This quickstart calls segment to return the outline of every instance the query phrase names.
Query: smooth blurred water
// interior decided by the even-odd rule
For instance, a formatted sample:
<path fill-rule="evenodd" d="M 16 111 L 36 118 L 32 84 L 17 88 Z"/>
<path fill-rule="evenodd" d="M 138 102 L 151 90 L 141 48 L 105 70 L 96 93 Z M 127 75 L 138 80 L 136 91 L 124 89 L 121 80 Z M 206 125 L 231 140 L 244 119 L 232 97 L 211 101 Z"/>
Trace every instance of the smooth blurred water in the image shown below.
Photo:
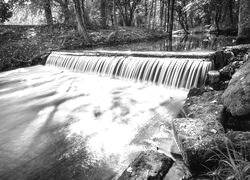
<path fill-rule="evenodd" d="M 160 128 L 162 124 L 170 127 L 171 119 L 176 115 L 188 92 L 180 89 L 168 89 L 162 86 L 156 86 L 149 84 L 135 83 L 131 81 L 112 79 L 102 76 L 73 73 L 46 66 L 37 66 L 0 73 L 0 179 L 45 179 L 71 180 L 69 179 L 100 180 L 115 179 L 141 151 L 148 149 L 157 149 L 152 144 L 164 143 L 164 151 L 169 154 L 173 141 L 171 135 L 162 132 Z"/>
<path fill-rule="evenodd" d="M 96 49 L 98 50 L 112 50 L 129 51 L 127 50 L 134 51 L 207 51 L 216 50 L 226 46 L 230 46 L 234 44 L 235 37 L 222 36 L 218 36 L 210 34 L 195 34 L 186 36 L 177 35 L 173 35 L 172 40 L 170 39 L 164 39 L 157 41 L 150 41 L 139 43 L 126 44 L 107 47 L 102 47 Z"/>

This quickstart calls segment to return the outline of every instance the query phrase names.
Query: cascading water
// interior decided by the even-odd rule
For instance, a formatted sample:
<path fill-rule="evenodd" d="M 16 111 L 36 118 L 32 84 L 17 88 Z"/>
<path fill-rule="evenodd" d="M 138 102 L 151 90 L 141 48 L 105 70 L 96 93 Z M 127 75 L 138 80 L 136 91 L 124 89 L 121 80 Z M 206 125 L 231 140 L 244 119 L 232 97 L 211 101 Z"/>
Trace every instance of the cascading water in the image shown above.
<path fill-rule="evenodd" d="M 119 77 L 139 81 L 143 81 L 151 82 L 155 84 L 162 84 L 171 87 L 184 88 L 188 89 L 192 87 L 198 87 L 204 84 L 207 72 L 212 68 L 212 63 L 203 59 L 191 58 L 158 57 L 143 57 L 107 55 L 101 56 L 95 54 L 89 55 L 80 55 L 76 53 L 69 54 L 61 52 L 53 52 L 48 58 L 46 65 L 55 66 L 75 72 L 88 73 L 93 73 L 101 75 L 106 75 L 112 77 Z"/>
<path fill-rule="evenodd" d="M 127 168 L 129 164 L 141 151 L 152 150 L 156 151 L 154 144 L 167 155 L 171 157 L 171 148 L 174 144 L 170 133 L 163 133 L 161 126 L 171 127 L 171 120 L 179 111 L 178 107 L 183 104 L 188 92 L 186 89 L 172 89 L 145 83 L 139 83 L 87 74 L 91 73 L 142 81 L 147 81 L 168 86 L 189 88 L 193 86 L 199 86 L 204 82 L 207 71 L 211 68 L 211 63 L 201 59 L 208 59 L 204 56 L 193 58 L 183 54 L 181 58 L 177 58 L 170 54 L 166 57 L 156 53 L 148 54 L 126 55 L 122 53 L 117 55 L 104 53 L 105 55 L 94 53 L 86 55 L 74 53 L 53 52 L 48 58 L 46 66 L 36 66 L 0 73 L 0 179 L 14 180 L 19 179 L 75 179 L 104 180 L 117 179 L 122 172 Z M 87 72 L 82 74 L 72 72 Z M 59 68 L 71 70 L 61 70 Z"/>

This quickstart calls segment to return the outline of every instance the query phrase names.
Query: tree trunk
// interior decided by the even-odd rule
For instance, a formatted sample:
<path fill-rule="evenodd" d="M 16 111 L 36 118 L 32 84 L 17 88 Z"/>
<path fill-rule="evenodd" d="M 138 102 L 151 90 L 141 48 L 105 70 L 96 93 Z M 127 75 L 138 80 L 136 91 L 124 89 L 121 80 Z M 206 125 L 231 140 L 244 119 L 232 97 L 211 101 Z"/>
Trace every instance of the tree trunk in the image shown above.
<path fill-rule="evenodd" d="M 170 29 L 170 17 L 171 3 L 170 4 L 171 0 L 167 0 L 167 5 L 168 3 L 167 8 L 167 31 L 168 33 L 170 31 L 169 27 Z"/>
<path fill-rule="evenodd" d="M 116 29 L 118 29 L 118 26 L 116 12 L 116 5 L 115 0 L 113 0 L 113 13 L 114 27 Z"/>
<path fill-rule="evenodd" d="M 155 0 L 154 3 L 154 11 L 153 24 L 153 29 L 157 28 L 155 27 L 156 25 L 156 21 L 157 21 L 156 17 L 156 13 L 157 1 Z"/>
<path fill-rule="evenodd" d="M 242 0 L 240 1 L 239 18 L 238 29 L 237 44 L 245 44 L 250 43 L 250 0 Z"/>
<path fill-rule="evenodd" d="M 164 31 L 166 31 L 167 26 L 166 28 L 167 20 L 167 3 L 165 0 L 165 2 L 164 5 L 165 3 L 164 10 Z"/>
<path fill-rule="evenodd" d="M 151 18 L 153 15 L 153 10 L 154 0 L 152 0 L 151 3 L 150 12 L 148 18 L 148 29 L 151 29 Z"/>
<path fill-rule="evenodd" d="M 43 6 L 44 10 L 47 23 L 47 25 L 52 25 L 53 24 L 53 20 L 51 8 L 51 3 L 50 5 L 51 1 L 49 0 L 44 0 Z"/>
<path fill-rule="evenodd" d="M 135 13 L 136 8 L 140 2 L 142 0 L 136 0 L 132 1 L 128 0 L 116 0 L 116 4 L 119 10 L 122 17 L 123 21 L 126 26 L 131 26 L 133 21 L 134 15 L 134 11 Z"/>
<path fill-rule="evenodd" d="M 63 3 L 60 4 L 62 11 L 62 12 L 64 16 L 64 23 L 66 24 L 70 23 L 70 17 L 71 13 L 70 15 L 69 5 L 69 1 L 68 0 L 64 0 Z"/>
<path fill-rule="evenodd" d="M 169 32 L 168 32 L 171 38 L 172 36 L 173 27 L 174 17 L 174 10 L 175 0 L 171 0 L 171 8 L 170 6 L 171 10 L 170 17 Z"/>
<path fill-rule="evenodd" d="M 90 43 L 90 41 L 88 36 L 86 27 L 85 23 L 84 16 L 82 8 L 83 8 L 80 2 L 80 0 L 73 0 L 75 9 L 76 18 L 78 26 L 78 32 L 81 37 L 82 37 L 85 44 L 85 45 L 89 45 Z"/>
<path fill-rule="evenodd" d="M 101 14 L 101 24 L 102 28 L 106 28 L 107 26 L 107 19 L 106 6 L 106 2 L 107 4 L 106 0 L 101 0 L 100 10 Z"/>
<path fill-rule="evenodd" d="M 160 26 L 162 29 L 163 23 L 164 9 L 164 5 L 163 0 L 160 0 Z"/>
<path fill-rule="evenodd" d="M 229 5 L 228 9 L 229 7 L 229 12 L 230 22 L 233 28 L 234 21 L 233 16 L 233 0 L 229 0 Z"/>

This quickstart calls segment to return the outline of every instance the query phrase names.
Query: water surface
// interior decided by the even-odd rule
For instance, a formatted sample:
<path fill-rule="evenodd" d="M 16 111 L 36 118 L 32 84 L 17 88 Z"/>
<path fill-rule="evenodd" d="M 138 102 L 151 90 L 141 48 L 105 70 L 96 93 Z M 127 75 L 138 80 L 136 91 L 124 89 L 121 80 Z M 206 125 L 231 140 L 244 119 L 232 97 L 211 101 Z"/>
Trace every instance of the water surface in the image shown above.
<path fill-rule="evenodd" d="M 235 37 L 222 36 L 218 36 L 210 34 L 193 34 L 188 36 L 174 35 L 172 39 L 173 40 L 168 39 L 164 39 L 157 41 L 151 41 L 139 43 L 126 44 L 120 45 L 116 45 L 114 46 L 97 48 L 97 50 L 110 50 L 131 51 L 207 51 L 216 50 L 226 46 L 232 46 L 235 39 Z"/>
<path fill-rule="evenodd" d="M 93 75 L 73 73 L 46 66 L 37 66 L 0 73 L 0 118 L 0 179 L 53 179 L 68 180 L 72 179 L 97 180 L 115 179 L 141 151 L 156 148 L 151 144 L 157 144 L 158 138 L 165 144 L 165 154 L 171 151 L 172 138 L 161 131 L 162 125 L 170 126 L 170 121 L 178 110 L 186 97 L 187 92 L 183 90 L 168 89 L 162 86 L 154 86 L 150 84 L 145 84 Z"/>

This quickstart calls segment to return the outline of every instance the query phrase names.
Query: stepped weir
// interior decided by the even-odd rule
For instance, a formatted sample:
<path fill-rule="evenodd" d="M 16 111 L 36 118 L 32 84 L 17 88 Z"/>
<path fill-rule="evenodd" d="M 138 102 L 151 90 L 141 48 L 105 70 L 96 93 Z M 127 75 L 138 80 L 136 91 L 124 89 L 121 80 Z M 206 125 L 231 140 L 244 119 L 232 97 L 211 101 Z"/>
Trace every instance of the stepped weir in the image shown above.
<path fill-rule="evenodd" d="M 192 87 L 199 87 L 204 84 L 207 72 L 212 69 L 212 62 L 210 61 L 211 55 L 210 53 L 200 53 L 188 52 L 184 53 L 168 52 L 155 52 L 151 53 L 147 52 L 126 52 L 104 51 L 87 51 L 83 52 L 52 52 L 47 60 L 46 65 L 50 66 L 54 66 L 74 72 L 83 73 L 93 73 L 113 77 L 127 79 L 144 82 L 151 82 L 158 85 L 162 84 L 162 85 L 170 87 L 190 89 Z"/>

